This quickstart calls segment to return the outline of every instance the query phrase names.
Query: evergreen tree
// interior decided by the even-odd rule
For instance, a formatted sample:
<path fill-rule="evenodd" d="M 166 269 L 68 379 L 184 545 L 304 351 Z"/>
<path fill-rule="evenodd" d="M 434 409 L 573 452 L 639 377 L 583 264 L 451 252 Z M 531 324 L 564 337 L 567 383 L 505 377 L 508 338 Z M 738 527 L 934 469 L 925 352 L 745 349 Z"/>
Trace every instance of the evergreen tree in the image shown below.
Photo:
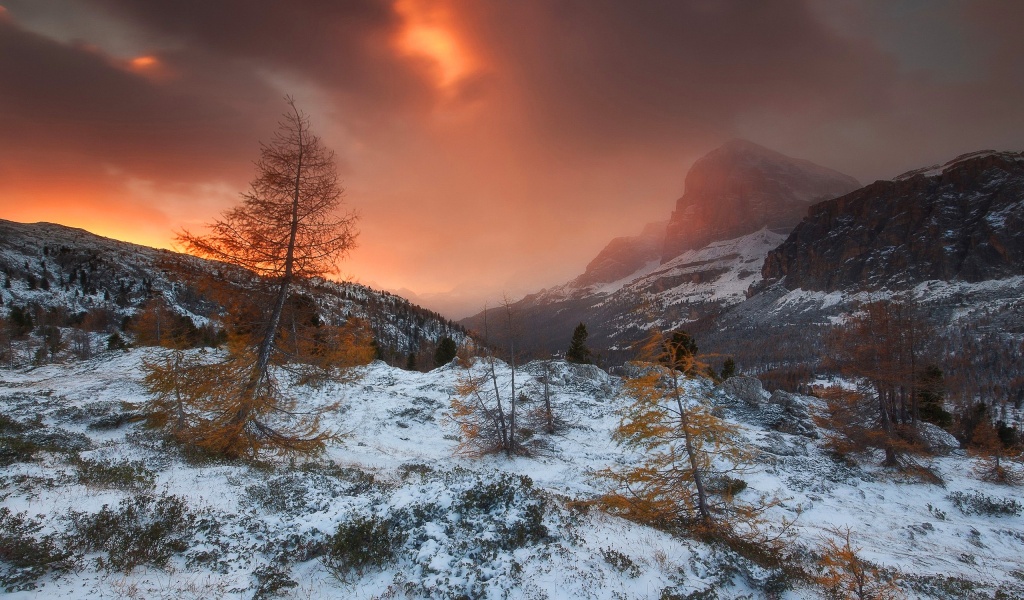
<path fill-rule="evenodd" d="M 585 324 L 580 322 L 574 330 L 570 346 L 566 354 L 566 360 L 579 364 L 592 364 L 591 351 L 586 345 L 586 341 L 588 334 Z"/>
<path fill-rule="evenodd" d="M 736 375 L 736 363 L 732 357 L 728 357 L 725 361 L 721 373 L 721 378 L 723 381 L 735 375 Z"/>
<path fill-rule="evenodd" d="M 454 340 L 449 337 L 445 336 L 439 343 L 434 356 L 435 367 L 438 367 L 449 364 L 457 356 L 458 348 Z"/>
<path fill-rule="evenodd" d="M 951 426 L 953 418 L 951 413 L 945 410 L 944 405 L 945 388 L 943 371 L 935 365 L 928 365 L 918 378 L 918 404 L 921 419 L 947 429 Z"/>
<path fill-rule="evenodd" d="M 407 356 L 406 370 L 413 371 L 417 370 L 416 357 L 416 352 L 409 352 Z"/>
<path fill-rule="evenodd" d="M 781 539 L 767 535 L 766 522 L 760 517 L 765 510 L 780 502 L 765 495 L 748 503 L 734 498 L 746 485 L 733 476 L 745 471 L 755 459 L 754 451 L 745 445 L 737 428 L 717 415 L 712 400 L 691 383 L 692 374 L 702 370 L 689 350 L 693 339 L 676 335 L 668 337 L 656 332 L 643 348 L 643 361 L 635 362 L 637 375 L 624 380 L 623 394 L 632 402 L 621 411 L 621 422 L 612 437 L 621 445 L 639 452 L 643 458 L 638 463 L 603 470 L 600 475 L 611 483 L 613 489 L 601 499 L 611 512 L 642 522 L 667 527 L 683 527 L 702 535 L 764 545 L 778 551 L 772 542 Z M 789 522 L 781 522 L 784 530 Z"/>
<path fill-rule="evenodd" d="M 282 393 L 269 367 L 289 362 L 281 329 L 289 323 L 281 318 L 291 295 L 313 278 L 337 271 L 336 261 L 354 247 L 356 215 L 337 216 L 342 194 L 333 154 L 311 130 L 308 117 L 298 110 L 291 98 L 286 98 L 290 111 L 285 115 L 275 139 L 262 145 L 256 176 L 240 204 L 212 223 L 206 236 L 182 231 L 177 240 L 192 254 L 242 267 L 258 275 L 260 284 L 254 294 L 265 299 L 251 312 L 254 319 L 229 340 L 229 359 L 218 365 L 207 365 L 211 380 L 231 383 L 205 389 L 203 396 L 188 396 L 187 401 L 200 408 L 205 420 L 195 431 L 196 443 L 206 450 L 229 457 L 254 456 L 263 448 L 284 452 L 316 452 L 332 434 L 321 430 L 317 413 L 300 415 L 291 411 L 293 401 Z M 152 382 L 177 386 L 186 380 L 174 376 L 174 362 L 147 364 Z"/>

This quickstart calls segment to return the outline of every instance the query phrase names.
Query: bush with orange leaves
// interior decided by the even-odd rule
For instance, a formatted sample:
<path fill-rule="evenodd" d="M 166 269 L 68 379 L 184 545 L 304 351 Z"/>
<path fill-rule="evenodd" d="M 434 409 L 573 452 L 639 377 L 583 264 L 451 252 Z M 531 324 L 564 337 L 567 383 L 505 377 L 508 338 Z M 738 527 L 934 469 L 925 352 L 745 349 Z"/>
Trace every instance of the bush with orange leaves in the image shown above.
<path fill-rule="evenodd" d="M 898 586 L 899 577 L 897 572 L 884 570 L 860 557 L 860 548 L 853 545 L 851 528 L 832 527 L 823 539 L 824 543 L 820 550 L 821 556 L 818 562 L 820 574 L 813 578 L 815 582 L 824 588 L 829 598 L 837 600 L 897 600 L 906 596 Z"/>

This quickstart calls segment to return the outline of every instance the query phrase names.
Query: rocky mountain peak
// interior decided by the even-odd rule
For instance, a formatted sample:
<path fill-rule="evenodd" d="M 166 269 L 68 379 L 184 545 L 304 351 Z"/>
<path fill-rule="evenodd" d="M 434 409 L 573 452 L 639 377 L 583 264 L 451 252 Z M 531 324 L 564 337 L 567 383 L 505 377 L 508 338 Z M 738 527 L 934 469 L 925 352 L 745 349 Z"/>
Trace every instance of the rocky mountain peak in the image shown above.
<path fill-rule="evenodd" d="M 700 248 L 714 241 L 736 238 L 765 228 L 788 231 L 798 223 L 811 204 L 845 194 L 861 186 L 851 177 L 805 160 L 792 158 L 749 141 L 737 139 L 730 141 L 699 159 L 686 175 L 684 196 L 679 198 L 666 230 L 661 256 L 662 262 L 666 262 L 688 250 Z"/>

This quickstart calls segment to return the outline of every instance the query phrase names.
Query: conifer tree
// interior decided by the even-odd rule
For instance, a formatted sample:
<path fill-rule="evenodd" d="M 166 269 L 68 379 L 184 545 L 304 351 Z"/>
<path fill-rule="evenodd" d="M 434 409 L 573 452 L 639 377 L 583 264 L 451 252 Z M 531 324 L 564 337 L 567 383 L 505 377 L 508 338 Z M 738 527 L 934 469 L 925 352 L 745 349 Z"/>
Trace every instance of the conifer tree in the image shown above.
<path fill-rule="evenodd" d="M 252 322 L 233 331 L 228 345 L 231 358 L 211 371 L 211 379 L 226 374 L 231 382 L 191 401 L 206 415 L 204 425 L 196 430 L 204 449 L 229 456 L 256 454 L 262 447 L 283 451 L 309 452 L 321 447 L 331 434 L 320 431 L 316 416 L 298 416 L 288 409 L 291 402 L 283 396 L 270 369 L 273 360 L 287 361 L 279 346 L 284 309 L 295 288 L 314 278 L 337 271 L 336 262 L 355 245 L 355 214 L 337 215 L 342 195 L 333 154 L 310 129 L 309 118 L 298 110 L 292 98 L 285 98 L 290 110 L 286 113 L 272 142 L 262 144 L 256 176 L 240 205 L 229 210 L 211 224 L 205 236 L 183 231 L 177 239 L 191 254 L 241 267 L 258 276 L 259 294 L 269 298 L 264 306 L 251 306 Z"/>
<path fill-rule="evenodd" d="M 590 349 L 586 346 L 586 341 L 588 334 L 585 324 L 580 322 L 574 330 L 570 345 L 565 358 L 570 362 L 581 364 L 591 364 L 592 361 Z"/>
<path fill-rule="evenodd" d="M 978 478 L 989 482 L 1008 485 L 1019 485 L 1024 482 L 1024 474 L 1022 474 L 1019 462 L 1022 454 L 1020 444 L 1013 440 L 1008 445 L 1000 435 L 1000 426 L 1006 427 L 1002 422 L 993 424 L 986 414 L 984 419 L 974 428 L 968 451 L 969 455 L 977 458 L 978 462 L 974 472 Z"/>
<path fill-rule="evenodd" d="M 698 364 L 690 349 L 693 345 L 690 336 L 656 334 L 644 345 L 643 360 L 631 364 L 638 374 L 625 380 L 624 393 L 632 402 L 622 410 L 620 423 L 613 435 L 617 442 L 640 453 L 640 463 L 619 469 L 609 469 L 600 473 L 614 488 L 602 500 L 612 512 L 643 522 L 669 528 L 680 528 L 711 537 L 771 544 L 778 536 L 768 536 L 759 515 L 778 502 L 763 495 L 749 504 L 733 497 L 743 488 L 733 476 L 747 469 L 753 458 L 752 452 L 737 437 L 737 428 L 714 413 L 710 402 L 692 376 L 698 371 Z"/>
<path fill-rule="evenodd" d="M 861 549 L 853 544 L 851 537 L 852 533 L 850 528 L 833 527 L 827 530 L 831 534 L 824 537 L 824 543 L 820 551 L 821 557 L 818 564 L 820 571 L 814 580 L 826 590 L 831 598 L 857 600 L 897 600 L 905 597 L 897 584 L 899 579 L 896 573 L 884 573 L 882 569 L 861 558 L 859 553 Z"/>
<path fill-rule="evenodd" d="M 458 351 L 458 346 L 452 338 L 446 336 L 441 339 L 435 352 L 434 359 L 435 368 L 446 365 L 456 358 Z"/>
<path fill-rule="evenodd" d="M 735 375 L 736 375 L 736 363 L 732 357 L 728 357 L 724 362 L 722 370 L 720 376 L 723 381 Z"/>

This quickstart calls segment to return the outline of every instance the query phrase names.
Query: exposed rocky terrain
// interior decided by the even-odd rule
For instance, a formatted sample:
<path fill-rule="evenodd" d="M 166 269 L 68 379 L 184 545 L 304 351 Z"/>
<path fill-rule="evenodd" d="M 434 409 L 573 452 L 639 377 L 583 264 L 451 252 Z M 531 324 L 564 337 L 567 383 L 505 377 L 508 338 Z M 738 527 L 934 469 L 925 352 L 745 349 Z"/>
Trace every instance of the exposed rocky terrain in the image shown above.
<path fill-rule="evenodd" d="M 879 181 L 851 193 L 816 205 L 782 245 L 767 255 L 762 276 L 766 284 L 782 280 L 787 289 L 827 291 L 910 287 L 927 280 L 979 282 L 1024 274 L 1024 153 L 987 151 L 961 156 L 940 167 L 914 171 L 889 181 Z"/>

